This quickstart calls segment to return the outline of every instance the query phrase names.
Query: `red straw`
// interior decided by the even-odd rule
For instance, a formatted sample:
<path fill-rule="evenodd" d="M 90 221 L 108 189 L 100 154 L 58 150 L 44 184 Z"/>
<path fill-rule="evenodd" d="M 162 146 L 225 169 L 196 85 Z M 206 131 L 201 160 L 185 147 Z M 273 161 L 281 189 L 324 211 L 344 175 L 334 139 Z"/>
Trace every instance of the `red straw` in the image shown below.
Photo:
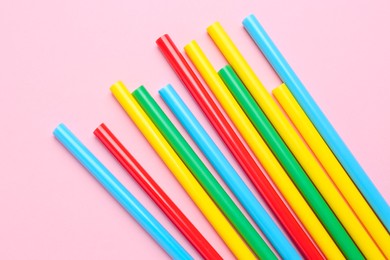
<path fill-rule="evenodd" d="M 163 54 L 205 114 L 241 166 L 275 215 L 288 233 L 290 237 L 305 258 L 310 259 L 323 259 L 322 254 L 296 219 L 293 214 L 269 181 L 262 170 L 258 166 L 255 161 L 237 135 L 230 124 L 219 109 L 191 68 L 168 35 L 163 35 L 156 42 Z"/>
<path fill-rule="evenodd" d="M 205 259 L 223 259 L 188 219 L 180 210 L 168 196 L 158 185 L 129 152 L 114 135 L 105 124 L 101 124 L 94 132 L 97 137 L 123 166 L 128 172 L 161 209 L 177 227 L 190 242 Z"/>

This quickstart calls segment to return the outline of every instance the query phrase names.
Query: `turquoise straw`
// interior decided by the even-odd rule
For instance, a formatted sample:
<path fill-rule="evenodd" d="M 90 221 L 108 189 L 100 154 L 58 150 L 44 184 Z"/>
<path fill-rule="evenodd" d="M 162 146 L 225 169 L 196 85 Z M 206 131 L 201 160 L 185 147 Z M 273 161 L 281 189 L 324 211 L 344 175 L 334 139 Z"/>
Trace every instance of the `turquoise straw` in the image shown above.
<path fill-rule="evenodd" d="M 168 232 L 142 205 L 112 174 L 80 141 L 64 124 L 59 124 L 53 133 L 55 136 L 67 149 L 102 185 L 125 209 L 155 240 L 173 259 L 183 259 L 188 260 L 193 259 L 189 254 Z"/>
<path fill-rule="evenodd" d="M 217 146 L 177 93 L 170 84 L 158 91 L 161 96 L 170 109 L 175 115 L 180 122 L 208 160 L 223 179 L 255 222 L 271 243 L 283 259 L 303 259 L 300 255 L 259 202 Z"/>
<path fill-rule="evenodd" d="M 266 32 L 254 15 L 250 15 L 244 19 L 243 24 L 247 31 L 273 67 L 282 80 L 286 85 L 321 135 L 360 191 L 390 233 L 390 207 L 353 155 L 324 114 L 321 110 L 290 66 Z"/>

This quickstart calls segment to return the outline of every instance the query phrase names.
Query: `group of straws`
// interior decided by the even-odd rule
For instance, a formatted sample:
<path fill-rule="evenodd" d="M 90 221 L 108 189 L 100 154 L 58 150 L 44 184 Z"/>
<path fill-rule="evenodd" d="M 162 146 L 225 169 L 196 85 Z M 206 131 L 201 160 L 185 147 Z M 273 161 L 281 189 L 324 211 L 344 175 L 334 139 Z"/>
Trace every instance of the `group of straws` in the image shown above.
<path fill-rule="evenodd" d="M 243 25 L 280 77 L 284 83 L 272 91 L 274 95 L 303 138 L 296 131 L 240 53 L 230 38 L 219 23 L 212 24 L 207 31 L 229 64 L 217 72 L 197 43 L 193 41 L 184 48 L 186 53 L 252 151 L 252 156 L 229 122 L 168 35 L 161 36 L 156 42 L 165 57 L 207 117 L 271 211 L 275 220 L 268 214 L 171 85 L 162 88 L 159 92 L 164 101 L 229 188 L 282 259 L 390 259 L 390 210 L 389 206 L 339 136 L 255 17 L 251 15 L 244 19 Z M 152 97 L 143 86 L 130 93 L 122 83 L 118 82 L 111 87 L 113 95 L 167 166 L 237 259 L 277 259 L 276 255 L 254 228 Z M 173 259 L 193 259 L 190 255 L 77 138 L 65 125 L 61 124 L 53 131 L 56 137 L 149 233 Z M 94 132 L 99 139 L 139 184 L 205 259 L 222 259 L 216 251 L 107 127 L 103 123 Z M 266 173 L 259 168 L 256 159 L 260 162 Z M 285 233 L 275 224 L 276 219 Z"/>

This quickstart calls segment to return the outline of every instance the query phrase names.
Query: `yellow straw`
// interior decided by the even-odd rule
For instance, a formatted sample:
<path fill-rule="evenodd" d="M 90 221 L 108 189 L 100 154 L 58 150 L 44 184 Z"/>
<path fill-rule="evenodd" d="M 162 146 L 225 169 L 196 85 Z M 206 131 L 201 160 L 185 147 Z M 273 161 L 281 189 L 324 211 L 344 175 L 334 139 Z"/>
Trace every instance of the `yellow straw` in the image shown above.
<path fill-rule="evenodd" d="M 390 259 L 390 236 L 369 205 L 356 187 L 332 152 L 307 116 L 284 83 L 282 85 L 274 89 L 273 93 L 296 127 L 306 141 L 339 189 L 347 201 L 380 248 L 386 257 Z"/>
<path fill-rule="evenodd" d="M 284 170 L 248 118 L 228 89 L 201 49 L 195 41 L 193 41 L 185 46 L 185 51 L 218 100 L 248 144 L 289 204 L 326 257 L 330 259 L 344 259 L 343 255 L 300 193 Z"/>
<path fill-rule="evenodd" d="M 383 256 L 379 249 L 337 190 L 315 158 L 308 149 L 303 141 L 299 136 L 265 88 L 219 23 L 215 23 L 208 28 L 208 33 L 236 72 L 273 125 L 276 129 L 315 185 L 359 248 L 367 258 L 376 259 L 383 259 Z"/>
<path fill-rule="evenodd" d="M 233 253 L 239 259 L 257 259 L 251 251 L 217 207 L 181 160 L 161 134 L 131 94 L 121 82 L 118 82 L 111 87 L 111 91 L 117 100 L 145 137 L 179 182 L 213 227 Z"/>

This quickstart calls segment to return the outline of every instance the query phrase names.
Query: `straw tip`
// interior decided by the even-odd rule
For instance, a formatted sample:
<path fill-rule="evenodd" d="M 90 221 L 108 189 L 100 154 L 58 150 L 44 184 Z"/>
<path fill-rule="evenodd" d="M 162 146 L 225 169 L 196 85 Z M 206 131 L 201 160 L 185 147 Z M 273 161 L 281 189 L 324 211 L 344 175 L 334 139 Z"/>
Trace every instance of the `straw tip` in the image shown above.
<path fill-rule="evenodd" d="M 111 92 L 112 91 L 116 89 L 119 89 L 124 87 L 124 83 L 121 81 L 117 81 L 117 82 L 113 84 L 110 88 Z"/>
<path fill-rule="evenodd" d="M 230 73 L 230 70 L 233 68 L 228 64 L 224 66 L 218 70 L 218 74 L 221 75 L 225 75 Z"/>
<path fill-rule="evenodd" d="M 68 129 L 64 123 L 59 123 L 55 129 L 53 131 L 53 135 L 57 137 L 59 134 L 65 131 L 67 131 L 67 129 Z"/>
<path fill-rule="evenodd" d="M 277 95 L 276 96 L 286 88 L 287 88 L 286 84 L 284 83 L 281 84 L 277 87 L 275 88 L 271 91 L 273 95 Z"/>
<path fill-rule="evenodd" d="M 169 41 L 171 39 L 169 35 L 167 34 L 163 34 L 163 35 L 158 38 L 157 38 L 156 42 L 157 44 L 161 44 L 163 42 L 168 40 Z"/>
<path fill-rule="evenodd" d="M 210 32 L 215 30 L 218 29 L 222 28 L 222 24 L 221 26 L 220 22 L 217 21 L 215 22 L 209 26 L 207 28 L 207 32 Z"/>
<path fill-rule="evenodd" d="M 250 14 L 244 18 L 243 21 L 256 20 L 256 16 L 254 14 Z"/>
<path fill-rule="evenodd" d="M 107 125 L 106 127 L 105 123 L 101 123 L 93 132 L 95 135 L 99 132 L 103 131 L 101 130 L 106 130 L 107 129 Z"/>
<path fill-rule="evenodd" d="M 261 26 L 258 20 L 255 15 L 251 14 L 249 15 L 243 19 L 242 23 L 245 28 L 246 29 L 254 27 L 261 27 Z"/>
<path fill-rule="evenodd" d="M 167 84 L 166 86 L 162 88 L 158 91 L 160 93 L 158 94 L 163 94 L 169 92 L 173 90 L 173 86 L 171 84 Z"/>
<path fill-rule="evenodd" d="M 191 40 L 189 43 L 184 46 L 184 49 L 187 50 L 190 48 L 198 46 L 197 42 L 195 40 Z"/>
<path fill-rule="evenodd" d="M 56 126 L 58 127 L 55 127 L 54 131 L 58 130 L 59 129 L 65 128 L 66 127 L 64 123 L 60 123 Z"/>
<path fill-rule="evenodd" d="M 134 90 L 133 89 L 132 94 L 135 94 L 139 92 L 147 92 L 147 91 L 144 85 L 142 85 L 140 86 Z"/>

